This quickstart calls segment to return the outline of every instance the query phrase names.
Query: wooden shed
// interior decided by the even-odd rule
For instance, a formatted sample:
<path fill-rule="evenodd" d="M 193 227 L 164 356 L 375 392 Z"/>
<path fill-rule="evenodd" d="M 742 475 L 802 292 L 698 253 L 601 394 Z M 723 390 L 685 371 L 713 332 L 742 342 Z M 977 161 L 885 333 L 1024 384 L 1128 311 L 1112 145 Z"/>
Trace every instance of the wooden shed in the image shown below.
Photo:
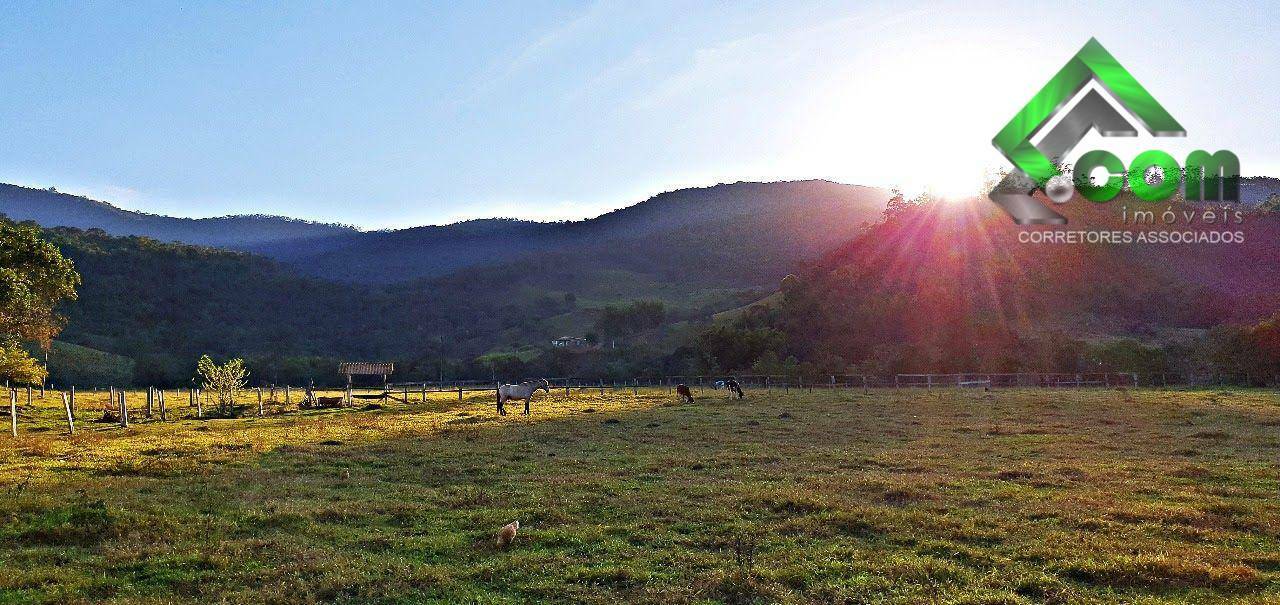
<path fill-rule="evenodd" d="M 353 376 L 381 376 L 384 386 L 387 381 L 387 377 L 394 373 L 395 365 L 391 362 L 343 362 L 339 364 L 339 373 L 345 375 L 347 379 L 347 386 L 351 387 Z"/>

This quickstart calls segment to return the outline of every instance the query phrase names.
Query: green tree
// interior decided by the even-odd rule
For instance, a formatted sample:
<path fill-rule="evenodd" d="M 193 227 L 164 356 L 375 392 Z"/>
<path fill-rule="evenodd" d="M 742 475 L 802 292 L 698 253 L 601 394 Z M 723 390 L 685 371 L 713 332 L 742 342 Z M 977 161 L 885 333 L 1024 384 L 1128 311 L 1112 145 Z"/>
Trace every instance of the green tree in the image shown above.
<path fill-rule="evenodd" d="M 24 343 L 32 343 L 47 351 L 55 337 L 65 324 L 65 320 L 55 309 L 62 300 L 75 300 L 80 277 L 70 260 L 62 256 L 57 247 L 41 238 L 39 229 L 33 226 L 19 225 L 0 218 L 0 375 L 9 380 L 28 383 L 38 383 L 47 379 L 47 370 L 35 362 L 24 348 Z"/>
<path fill-rule="evenodd" d="M 607 305 L 602 311 L 594 326 L 594 330 L 606 338 L 615 338 L 629 336 L 660 326 L 666 318 L 667 312 L 665 305 L 661 301 L 641 300 L 625 305 Z"/>
<path fill-rule="evenodd" d="M 713 325 L 700 333 L 696 338 L 695 345 L 703 361 L 703 371 L 709 372 L 746 370 L 752 368 L 767 353 L 775 353 L 769 360 L 777 360 L 777 352 L 784 349 L 784 337 L 780 331 L 769 328 L 746 329 L 728 325 Z"/>
<path fill-rule="evenodd" d="M 47 377 L 47 371 L 21 347 L 15 344 L 8 345 L 0 343 L 0 375 L 7 380 L 19 383 L 33 384 L 43 382 Z"/>
<path fill-rule="evenodd" d="M 246 386 L 249 373 L 245 368 L 243 360 L 238 358 L 229 360 L 223 365 L 216 364 L 208 355 L 204 355 L 198 360 L 197 369 L 203 380 L 203 388 L 216 394 L 220 414 L 227 415 L 231 413 L 236 394 Z"/>

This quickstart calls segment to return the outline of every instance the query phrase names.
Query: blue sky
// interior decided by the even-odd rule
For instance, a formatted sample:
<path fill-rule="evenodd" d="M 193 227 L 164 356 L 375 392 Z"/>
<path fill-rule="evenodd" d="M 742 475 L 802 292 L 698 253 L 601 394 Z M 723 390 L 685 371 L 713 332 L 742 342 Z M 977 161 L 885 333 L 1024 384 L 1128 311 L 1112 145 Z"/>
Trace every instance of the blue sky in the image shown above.
<path fill-rule="evenodd" d="M 1057 3 L 1047 8 L 988 2 L 938 3 L 749 2 L 709 3 L 520 1 L 511 3 L 221 4 L 32 3 L 7 7 L 0 25 L 0 180 L 84 194 L 132 209 L 182 216 L 271 213 L 377 228 L 435 223 L 488 215 L 552 219 L 592 216 L 672 188 L 732 181 L 824 178 L 845 182 L 949 190 L 980 182 L 983 170 L 1005 165 L 990 138 L 1090 36 L 1096 36 L 1190 132 L 1185 148 L 1233 149 L 1247 174 L 1280 174 L 1280 49 L 1273 3 L 1225 3 L 1208 9 L 1168 2 L 1138 12 L 1130 3 Z M 1181 158 L 1181 146 L 1155 142 Z"/>

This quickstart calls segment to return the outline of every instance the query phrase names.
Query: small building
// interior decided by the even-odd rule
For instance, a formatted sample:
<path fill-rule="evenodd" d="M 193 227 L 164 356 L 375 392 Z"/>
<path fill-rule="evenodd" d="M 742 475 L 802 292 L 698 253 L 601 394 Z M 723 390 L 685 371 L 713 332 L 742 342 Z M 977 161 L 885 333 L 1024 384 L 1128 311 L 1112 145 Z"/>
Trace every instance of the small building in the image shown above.
<path fill-rule="evenodd" d="M 561 336 L 551 341 L 553 347 L 558 348 L 585 348 L 588 344 L 586 338 L 571 336 Z"/>
<path fill-rule="evenodd" d="M 339 364 L 339 373 L 346 376 L 348 388 L 352 385 L 352 376 L 382 376 L 384 386 L 388 376 L 394 373 L 395 368 L 394 363 L 388 362 L 343 362 Z"/>

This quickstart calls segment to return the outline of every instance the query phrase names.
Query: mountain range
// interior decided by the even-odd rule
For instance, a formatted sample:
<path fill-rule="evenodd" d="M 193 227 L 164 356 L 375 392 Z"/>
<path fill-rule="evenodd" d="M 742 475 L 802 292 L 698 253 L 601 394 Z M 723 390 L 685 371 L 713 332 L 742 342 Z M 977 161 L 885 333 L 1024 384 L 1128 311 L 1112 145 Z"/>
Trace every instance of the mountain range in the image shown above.
<path fill-rule="evenodd" d="M 440 277 L 462 269 L 510 262 L 537 253 L 600 257 L 617 256 L 619 261 L 652 269 L 672 253 L 684 254 L 692 263 L 740 272 L 733 283 L 769 284 L 800 259 L 814 257 L 857 232 L 864 224 L 875 221 L 889 196 L 885 190 L 820 181 L 738 183 L 668 192 L 592 219 L 560 222 L 538 222 L 509 219 L 488 219 L 387 231 L 361 231 L 348 227 L 270 216 L 236 216 L 202 219 L 175 218 L 122 210 L 104 202 L 47 190 L 0 184 L 0 213 L 16 221 L 30 220 L 46 227 L 96 228 L 117 236 L 143 236 L 158 240 L 247 251 L 278 260 L 306 275 L 344 282 L 385 284 Z"/>
<path fill-rule="evenodd" d="M 83 229 L 100 229 L 111 235 L 124 236 L 145 236 L 161 241 L 177 241 L 190 244 L 237 249 L 244 249 L 269 243 L 282 243 L 356 232 L 355 228 L 276 216 L 260 215 L 242 215 L 199 219 L 171 217 L 121 209 L 109 203 L 47 189 L 39 189 L 0 183 L 0 213 L 16 221 L 33 221 L 45 227 L 73 227 Z"/>
<path fill-rule="evenodd" d="M 556 336 L 590 334 L 610 306 L 649 300 L 663 304 L 664 322 L 628 336 L 626 344 L 674 347 L 717 312 L 741 306 L 772 291 L 782 277 L 877 222 L 890 195 L 885 190 L 819 181 L 774 183 L 738 183 L 669 192 L 591 220 L 549 223 L 493 219 L 391 231 L 367 232 L 276 217 L 231 217 L 193 220 L 134 213 L 80 197 L 10 186 L 0 198 L 0 211 L 13 219 L 38 221 L 83 275 L 79 301 L 67 306 L 68 324 L 50 360 L 56 379 L 115 380 L 124 373 L 146 383 L 173 383 L 190 374 L 190 363 L 201 354 L 248 357 L 265 379 L 327 380 L 337 359 L 397 359 L 419 375 L 435 376 L 443 363 L 469 363 L 476 355 L 543 345 Z M 247 225 L 253 236 L 234 236 L 237 225 Z M 80 367 L 93 359 L 98 370 Z"/>
<path fill-rule="evenodd" d="M 1280 220 L 1275 210 L 1280 180 L 1259 178 L 1241 184 L 1250 199 L 1242 245 L 1032 245 L 1015 239 L 1025 232 L 985 198 L 911 202 L 883 190 L 821 181 L 728 184 L 669 192 L 593 219 L 546 223 L 497 218 L 373 233 L 270 216 L 180 219 L 122 211 L 104 203 L 42 190 L 0 186 L 0 211 L 15 219 L 37 219 L 83 274 L 84 282 L 55 355 L 109 365 L 109 372 L 81 372 L 78 377 L 131 375 L 138 381 L 159 384 L 185 380 L 197 355 L 247 356 L 268 380 L 325 380 L 338 359 L 395 359 L 415 378 L 497 373 L 496 355 L 507 360 L 504 372 L 630 376 L 662 365 L 665 373 L 744 368 L 763 358 L 745 342 L 772 343 L 774 359 L 826 360 L 832 373 L 856 364 L 870 371 L 1079 368 L 1078 339 L 1155 338 L 1264 319 L 1280 307 Z M 1060 208 L 1075 229 L 1126 229 L 1121 211 L 1143 205 L 1126 195 L 1109 204 L 1067 203 Z M 531 352 L 555 337 L 604 331 L 623 335 L 624 349 L 567 357 L 555 351 Z M 642 301 L 662 319 L 629 329 L 627 308 Z M 727 332 L 703 340 L 700 330 L 737 323 L 749 332 Z M 704 348 L 713 340 L 736 350 L 726 357 Z M 1174 204 L 1179 214 L 1196 208 Z"/>

